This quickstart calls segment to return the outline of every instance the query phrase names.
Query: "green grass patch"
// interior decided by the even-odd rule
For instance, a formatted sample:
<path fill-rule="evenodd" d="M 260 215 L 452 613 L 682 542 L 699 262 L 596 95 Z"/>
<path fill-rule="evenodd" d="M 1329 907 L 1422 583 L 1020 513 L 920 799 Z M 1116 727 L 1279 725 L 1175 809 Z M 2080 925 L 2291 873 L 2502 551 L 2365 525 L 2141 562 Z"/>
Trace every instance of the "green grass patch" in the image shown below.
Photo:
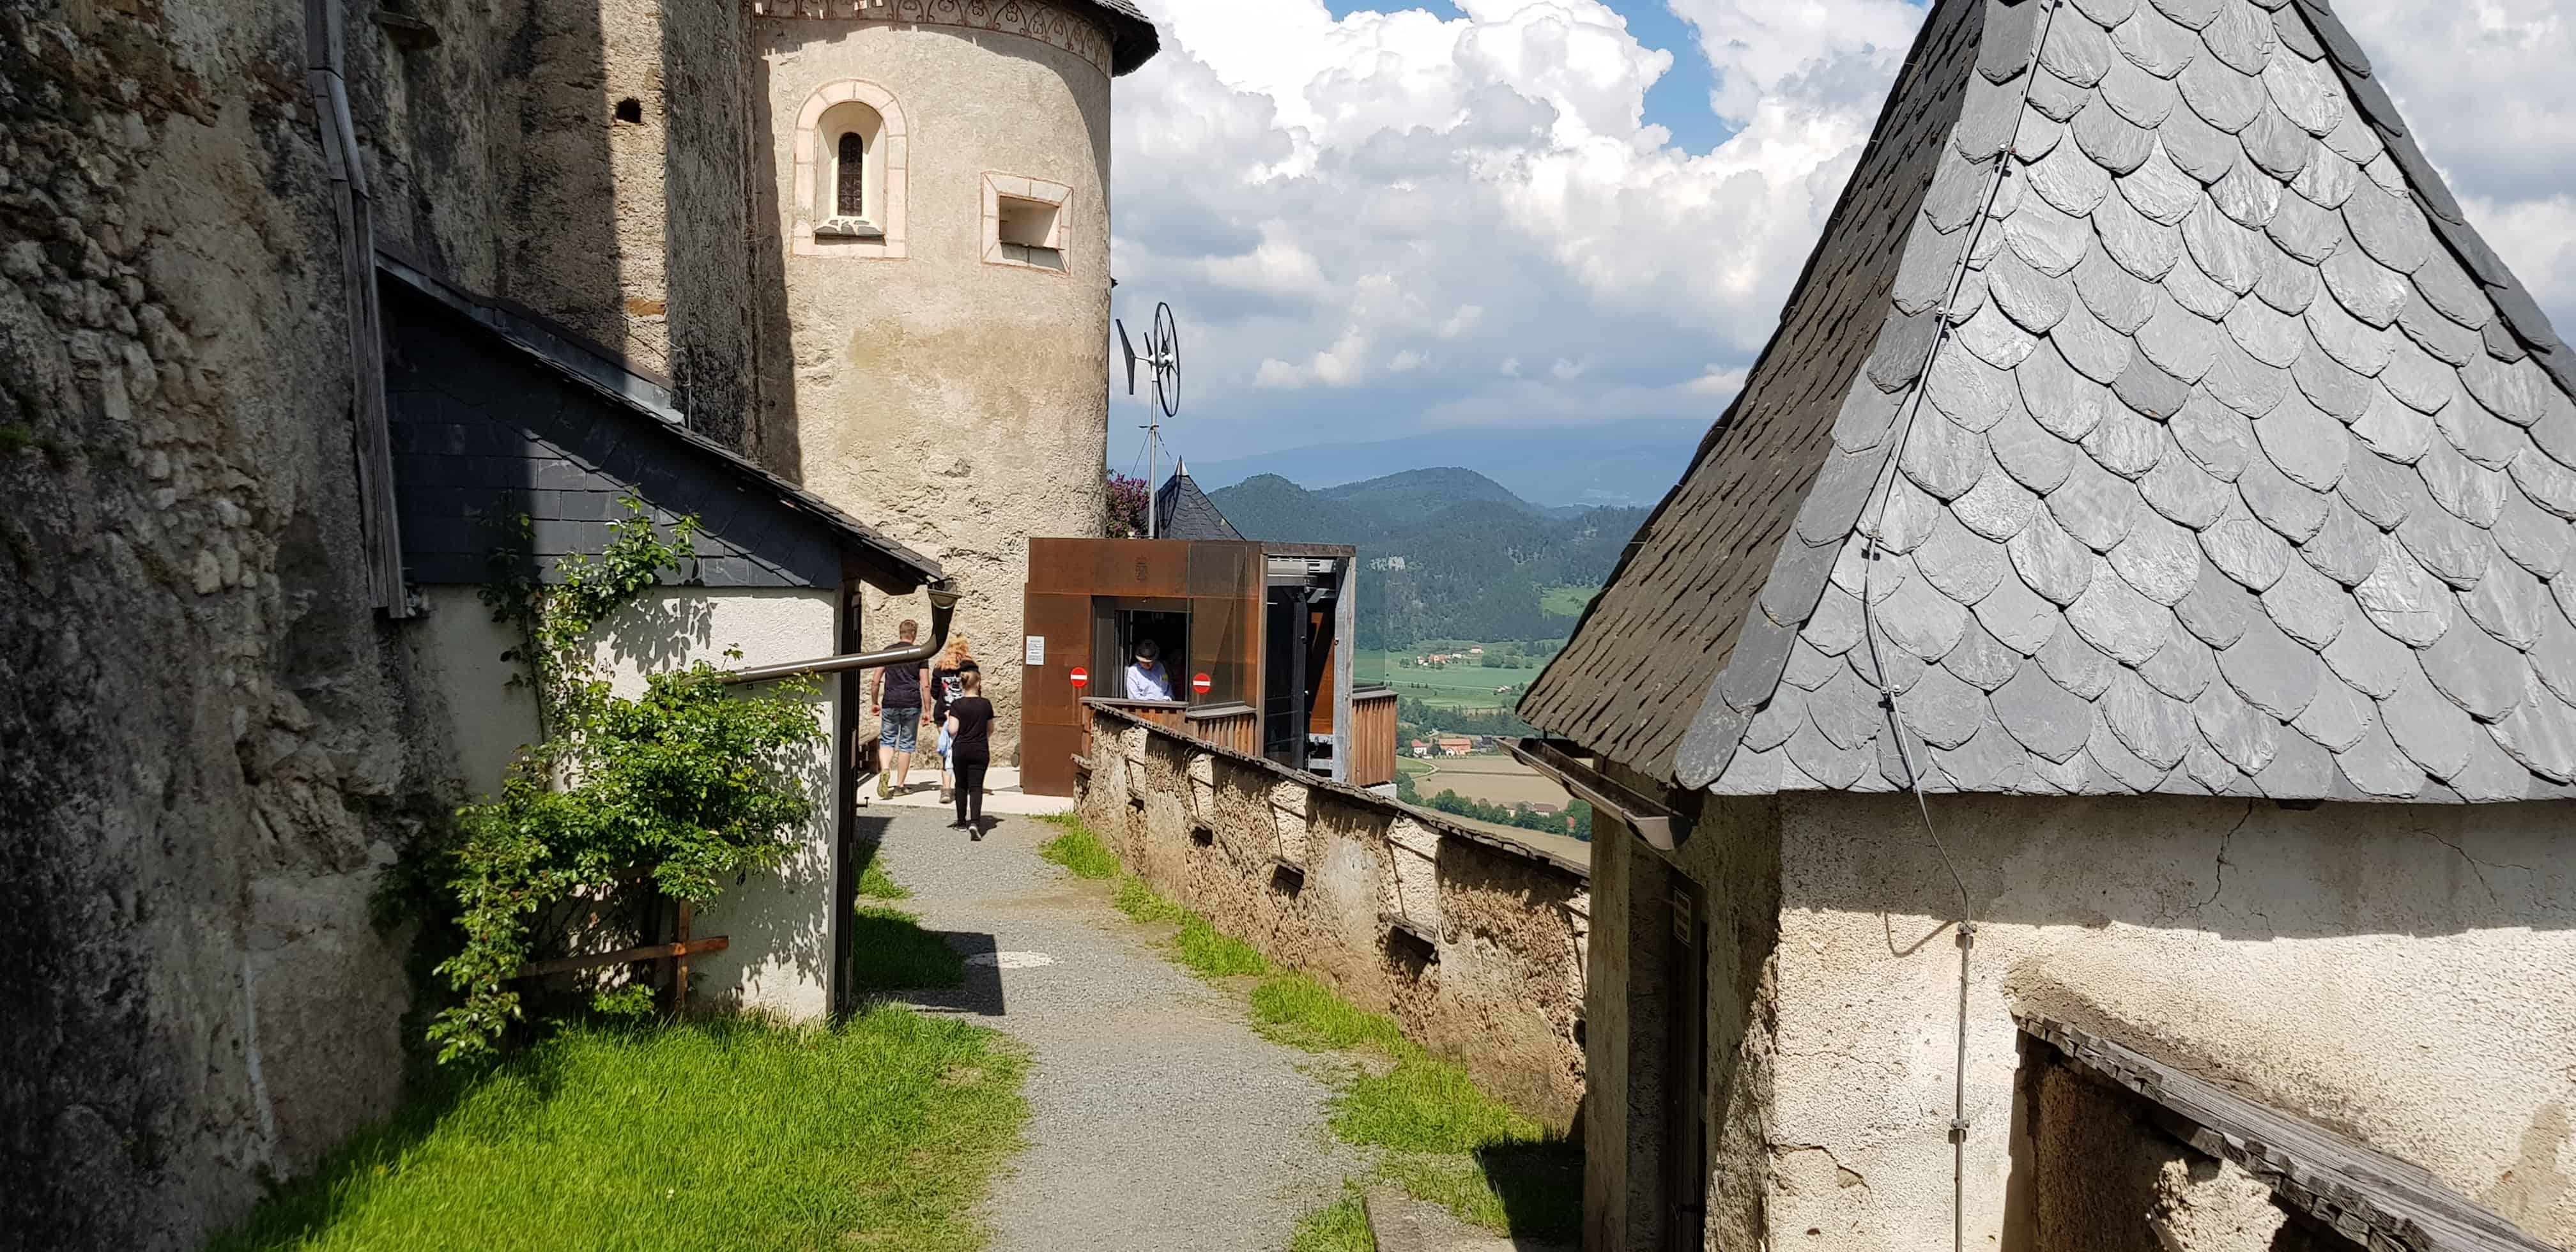
<path fill-rule="evenodd" d="M 1141 923 L 1180 922 L 1190 916 L 1188 911 L 1160 896 L 1138 879 L 1130 877 L 1121 880 L 1113 896 L 1113 905 L 1133 920 Z"/>
<path fill-rule="evenodd" d="M 1040 845 L 1039 853 L 1044 859 L 1061 865 L 1079 878 L 1097 880 L 1112 878 L 1120 873 L 1122 864 L 1101 839 L 1076 819 L 1068 821 L 1057 820 L 1073 816 L 1067 813 L 1047 818 L 1065 831 Z"/>
<path fill-rule="evenodd" d="M 1360 1186 L 1346 1178 L 1344 1196 L 1330 1205 L 1305 1215 L 1300 1221 L 1292 1237 L 1288 1252 L 1377 1252 L 1377 1245 L 1369 1225 Z"/>
<path fill-rule="evenodd" d="M 1568 618 L 1579 617 L 1601 589 L 1596 586 L 1569 586 L 1552 587 L 1541 594 L 1540 607 L 1544 614 Z"/>
<path fill-rule="evenodd" d="M 1265 958 L 1248 944 L 1218 930 L 1204 918 L 1180 909 L 1184 918 L 1181 929 L 1173 940 L 1175 954 L 1184 966 L 1204 978 L 1263 975 L 1271 969 Z"/>
<path fill-rule="evenodd" d="M 1545 1142 L 1546 1133 L 1539 1124 L 1480 1091 L 1461 1065 L 1417 1055 L 1401 1057 L 1388 1073 L 1359 1076 L 1335 1101 L 1331 1125 L 1338 1135 L 1349 1142 L 1414 1153 L 1465 1153 L 1491 1147 Z"/>
<path fill-rule="evenodd" d="M 857 890 L 862 897 L 886 900 L 902 900 L 910 897 L 911 891 L 891 878 L 884 869 L 882 851 L 872 854 L 861 875 Z"/>
<path fill-rule="evenodd" d="M 850 943 L 856 986 L 863 991 L 956 987 L 964 985 L 963 957 L 937 935 L 922 928 L 915 915 L 892 907 L 861 905 L 852 920 Z"/>
<path fill-rule="evenodd" d="M 1261 975 L 1271 970 L 1266 959 L 1253 947 L 1215 928 L 1206 918 L 1157 894 L 1139 878 L 1125 877 L 1120 881 L 1111 901 L 1120 911 L 1139 923 L 1177 923 L 1180 928 L 1171 941 L 1172 954 L 1185 967 L 1204 978 Z"/>
<path fill-rule="evenodd" d="M 1287 973 L 1271 976 L 1252 989 L 1249 998 L 1256 1026 L 1266 1037 L 1310 1051 L 1373 1050 L 1395 1059 L 1420 1055 L 1420 1048 L 1405 1037 L 1393 1019 L 1356 1008 L 1307 975 Z"/>
<path fill-rule="evenodd" d="M 1412 1196 L 1444 1206 L 1463 1219 L 1486 1228 L 1545 1241 L 1571 1243 L 1580 1239 L 1584 1164 L 1580 1150 L 1569 1143 L 1552 1143 L 1487 1148 L 1471 1155 L 1395 1156 L 1384 1161 L 1383 1172 Z"/>
<path fill-rule="evenodd" d="M 275 1193 L 240 1227 L 214 1240 L 211 1252 L 413 1249 L 538 1250 L 577 1246 L 644 1250 L 894 1248 L 963 1252 L 983 1246 L 986 1234 L 968 1215 L 1021 1132 L 1023 1056 L 990 1029 L 883 1006 L 832 1029 L 730 1019 L 639 1029 L 570 1028 L 489 1071 L 442 1074 L 442 1086 L 336 1149 L 311 1177 Z"/>

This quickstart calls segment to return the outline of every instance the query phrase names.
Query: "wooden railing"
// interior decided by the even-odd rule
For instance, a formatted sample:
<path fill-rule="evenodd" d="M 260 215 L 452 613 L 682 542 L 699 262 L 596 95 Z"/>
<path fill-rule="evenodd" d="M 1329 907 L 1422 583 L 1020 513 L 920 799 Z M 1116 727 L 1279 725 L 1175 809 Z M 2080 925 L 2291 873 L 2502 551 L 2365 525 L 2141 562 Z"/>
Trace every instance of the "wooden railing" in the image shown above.
<path fill-rule="evenodd" d="M 1358 688 L 1352 694 L 1353 724 L 1350 740 L 1352 756 L 1350 781 L 1353 785 L 1367 787 L 1391 784 L 1396 777 L 1397 695 L 1391 688 Z"/>
<path fill-rule="evenodd" d="M 1257 711 L 1245 703 L 1191 706 L 1179 702 L 1101 698 L 1087 698 L 1082 702 L 1088 706 L 1112 708 L 1128 715 L 1228 750 L 1252 754 L 1259 753 L 1259 720 Z M 1089 745 L 1086 740 L 1083 755 L 1089 755 Z"/>

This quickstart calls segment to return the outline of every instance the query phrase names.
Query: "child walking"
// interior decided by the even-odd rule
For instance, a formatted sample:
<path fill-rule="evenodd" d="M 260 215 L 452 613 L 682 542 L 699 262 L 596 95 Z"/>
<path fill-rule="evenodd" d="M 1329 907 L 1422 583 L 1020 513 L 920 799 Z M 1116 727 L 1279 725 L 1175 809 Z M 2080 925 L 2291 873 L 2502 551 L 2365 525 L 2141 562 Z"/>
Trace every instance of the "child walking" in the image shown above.
<path fill-rule="evenodd" d="M 940 799 L 944 804 L 952 800 L 954 784 L 952 737 L 945 726 L 950 706 L 965 694 L 962 675 L 981 670 L 978 662 L 973 658 L 968 638 L 961 632 L 951 635 L 945 654 L 932 672 L 931 693 L 933 704 L 932 721 L 937 728 L 937 744 L 942 763 Z"/>
<path fill-rule="evenodd" d="M 981 678 L 979 670 L 968 670 L 958 675 L 962 695 L 951 703 L 944 725 L 949 734 L 955 785 L 953 791 L 957 819 L 952 828 L 969 829 L 973 841 L 982 839 L 981 810 L 985 779 L 989 762 L 989 731 L 996 714 L 991 703 L 980 694 Z"/>

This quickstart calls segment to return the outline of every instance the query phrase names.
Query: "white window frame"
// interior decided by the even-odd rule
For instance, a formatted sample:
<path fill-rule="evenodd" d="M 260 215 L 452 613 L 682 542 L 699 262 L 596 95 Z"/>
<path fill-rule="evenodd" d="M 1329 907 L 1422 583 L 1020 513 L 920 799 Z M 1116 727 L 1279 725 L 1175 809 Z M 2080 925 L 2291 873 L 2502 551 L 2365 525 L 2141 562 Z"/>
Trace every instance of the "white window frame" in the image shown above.
<path fill-rule="evenodd" d="M 1070 274 L 1072 255 L 1069 204 L 1071 188 L 1066 184 L 1024 176 L 987 172 L 982 177 L 982 211 L 981 234 L 983 258 L 986 263 L 1032 269 L 1062 275 Z M 999 234 L 1004 200 L 1028 201 L 1054 210 L 1047 244 L 1034 245 L 1005 242 Z M 1053 265 L 1048 263 L 1047 251 L 1052 251 Z"/>
<path fill-rule="evenodd" d="M 794 136 L 795 165 L 791 245 L 794 255 L 867 259 L 907 258 L 908 120 L 890 90 L 864 80 L 844 79 L 818 87 L 800 111 Z M 837 216 L 837 154 L 841 134 L 857 128 L 867 141 L 862 200 L 868 211 L 857 219 Z"/>

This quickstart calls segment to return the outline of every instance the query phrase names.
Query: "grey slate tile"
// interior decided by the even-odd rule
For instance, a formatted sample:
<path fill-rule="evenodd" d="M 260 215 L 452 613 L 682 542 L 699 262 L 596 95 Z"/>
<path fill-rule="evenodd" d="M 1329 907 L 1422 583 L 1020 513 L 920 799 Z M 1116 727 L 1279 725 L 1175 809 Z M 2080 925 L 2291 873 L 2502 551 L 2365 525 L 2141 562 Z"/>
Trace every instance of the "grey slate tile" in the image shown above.
<path fill-rule="evenodd" d="M 1832 692 L 1838 702 L 1797 729 L 1772 711 L 1740 752 L 1707 703 L 1689 737 L 1721 789 L 1889 786 L 1905 769 L 1847 692 L 1875 693 L 1863 625 L 1874 618 L 1887 680 L 1924 705 L 1927 786 L 2054 794 L 2105 788 L 2255 797 L 2500 798 L 2558 786 L 2487 735 L 2452 758 L 2443 722 L 2392 738 L 2374 697 L 2408 706 L 2429 692 L 2459 725 L 2553 743 L 2515 719 L 2576 707 L 2576 593 L 2547 582 L 2576 559 L 2576 401 L 2537 362 L 2576 368 L 2441 190 L 2372 85 L 2318 56 L 2346 37 L 2321 12 L 2228 0 L 2091 1 L 2058 10 L 2036 74 L 1981 48 L 1992 73 L 1910 67 L 1903 96 L 1944 73 L 1967 118 L 1894 102 L 1764 361 L 1709 446 L 1721 466 L 1734 431 L 1748 470 L 1880 450 L 1915 386 L 1925 388 L 1875 528 L 1892 558 L 1867 569 L 1840 551 L 1794 662 L 1726 670 L 1749 709 L 1774 690 Z M 1640 599 L 1610 606 L 1629 572 L 1668 582 L 1666 602 L 1694 607 L 1640 644 L 1717 636 L 1704 657 L 1746 659 L 1736 636 L 1771 619 L 1708 609 L 1710 592 L 1785 609 L 1763 567 L 1730 573 L 1674 558 L 1680 551 L 1780 553 L 1781 535 L 1830 542 L 1857 474 L 1762 468 L 1702 497 L 1684 481 L 1587 625 L 1636 632 L 1658 616 Z M 1660 658 L 1603 652 L 1583 693 L 1534 694 L 1526 708 L 1544 726 L 1549 703 L 1597 720 L 1626 698 L 1597 688 L 1609 673 L 1648 678 L 1638 711 L 1688 707 L 1689 692 L 1651 679 Z M 1992 224 L 1971 232 L 1990 174 L 1963 156 L 1996 153 L 2009 118 L 2023 175 L 1996 186 Z M 1962 247 L 1971 265 L 1944 342 L 1920 328 Z M 1916 55 L 1961 56 L 1956 3 L 1940 3 Z M 1623 752 L 1673 741 L 1639 715 L 1604 727 Z M 1792 402 L 1831 422 L 1830 430 L 1779 423 Z M 1845 397 L 1866 357 L 1865 404 Z"/>

